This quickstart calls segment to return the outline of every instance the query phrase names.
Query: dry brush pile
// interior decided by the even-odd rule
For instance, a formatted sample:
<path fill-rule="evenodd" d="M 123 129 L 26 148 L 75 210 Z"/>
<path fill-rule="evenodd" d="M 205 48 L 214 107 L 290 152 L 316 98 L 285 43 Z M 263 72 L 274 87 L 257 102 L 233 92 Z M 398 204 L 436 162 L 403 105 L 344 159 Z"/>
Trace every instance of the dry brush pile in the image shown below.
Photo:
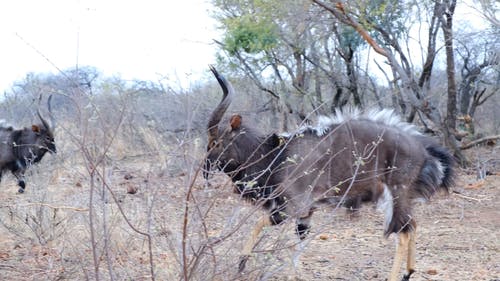
<path fill-rule="evenodd" d="M 199 170 L 205 150 L 203 104 L 187 95 L 151 95 L 146 97 L 136 93 L 117 92 L 108 95 L 94 96 L 81 94 L 72 96 L 54 95 L 53 110 L 57 120 L 56 135 L 57 154 L 44 157 L 40 164 L 29 168 L 26 194 L 17 194 L 14 177 L 6 173 L 2 180 L 0 215 L 0 270 L 2 277 L 11 280 L 140 280 L 144 279 L 175 280 L 186 277 L 191 280 L 229 280 L 234 272 L 234 259 L 238 256 L 241 240 L 248 227 L 245 221 L 253 218 L 254 208 L 241 203 L 233 196 L 227 179 L 217 176 L 210 187 L 201 179 Z M 35 119 L 31 113 L 37 108 L 28 100 L 20 99 L 19 110 L 4 111 L 3 119 L 16 120 L 16 127 L 26 126 Z M 14 108 L 16 101 L 9 100 L 7 107 Z"/>

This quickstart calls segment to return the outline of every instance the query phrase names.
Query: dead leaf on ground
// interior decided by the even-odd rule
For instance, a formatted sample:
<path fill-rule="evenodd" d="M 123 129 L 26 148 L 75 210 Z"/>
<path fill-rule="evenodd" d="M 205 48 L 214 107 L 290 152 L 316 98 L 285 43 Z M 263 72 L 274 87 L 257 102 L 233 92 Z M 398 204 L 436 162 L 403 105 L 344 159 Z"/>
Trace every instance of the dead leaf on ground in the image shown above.
<path fill-rule="evenodd" d="M 328 238 L 329 238 L 327 234 L 320 234 L 319 237 L 320 240 L 328 240 Z"/>
<path fill-rule="evenodd" d="M 438 273 L 436 269 L 430 269 L 426 271 L 427 274 L 432 275 L 437 275 Z"/>

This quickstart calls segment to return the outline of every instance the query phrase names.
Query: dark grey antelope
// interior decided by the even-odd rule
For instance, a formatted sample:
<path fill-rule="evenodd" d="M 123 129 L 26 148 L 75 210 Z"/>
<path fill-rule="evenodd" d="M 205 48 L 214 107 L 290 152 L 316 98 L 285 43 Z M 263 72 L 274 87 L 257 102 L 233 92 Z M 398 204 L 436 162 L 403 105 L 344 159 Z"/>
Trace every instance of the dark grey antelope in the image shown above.
<path fill-rule="evenodd" d="M 18 192 L 23 193 L 26 187 L 24 173 L 31 164 L 39 162 L 47 152 L 55 153 L 56 149 L 54 139 L 54 130 L 55 123 L 52 117 L 50 125 L 42 116 L 38 108 L 37 114 L 41 122 L 40 124 L 33 124 L 30 128 L 15 129 L 0 122 L 0 180 L 4 170 L 9 170 L 17 178 L 19 187 Z M 50 101 L 51 97 L 48 98 L 48 107 L 50 113 Z"/>
<path fill-rule="evenodd" d="M 364 202 L 374 202 L 385 215 L 384 233 L 386 237 L 393 233 L 397 234 L 398 242 L 392 269 L 388 280 L 397 281 L 403 260 L 406 257 L 406 270 L 402 280 L 408 280 L 415 269 L 415 243 L 416 223 L 412 213 L 412 202 L 416 199 L 428 199 L 439 190 L 448 191 L 453 180 L 453 158 L 446 150 L 431 139 L 421 134 L 411 125 L 402 121 L 390 110 L 371 111 L 363 114 L 355 110 L 345 113 L 337 112 L 334 116 L 320 118 L 316 127 L 306 126 L 293 133 L 263 135 L 244 123 L 241 115 L 234 115 L 225 123 L 220 124 L 223 116 L 230 104 L 234 94 L 233 86 L 211 66 L 212 71 L 223 90 L 223 98 L 211 115 L 208 125 L 208 142 L 207 171 L 214 167 L 224 172 L 232 179 L 237 193 L 269 211 L 257 223 L 244 247 L 239 267 L 242 272 L 263 227 L 278 224 L 291 219 L 296 219 L 296 232 L 301 240 L 307 237 L 310 227 L 310 219 L 315 210 L 323 205 L 355 207 Z"/>

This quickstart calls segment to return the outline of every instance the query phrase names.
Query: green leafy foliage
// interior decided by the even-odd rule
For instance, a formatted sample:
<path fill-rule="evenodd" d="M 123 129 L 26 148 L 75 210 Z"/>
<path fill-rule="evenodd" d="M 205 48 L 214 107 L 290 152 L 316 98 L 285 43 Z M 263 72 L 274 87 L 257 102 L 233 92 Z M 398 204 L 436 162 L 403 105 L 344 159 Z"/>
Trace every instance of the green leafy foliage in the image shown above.
<path fill-rule="evenodd" d="M 250 15 L 245 15 L 234 18 L 226 19 L 227 27 L 227 32 L 224 41 L 226 50 L 232 55 L 241 50 L 251 54 L 253 54 L 273 48 L 278 43 L 278 37 L 275 26 L 272 22 L 265 20 L 260 20 L 255 18 Z"/>
<path fill-rule="evenodd" d="M 373 1 L 360 1 L 357 3 L 357 7 L 359 15 L 359 22 L 369 31 L 373 30 L 372 24 L 375 24 L 398 36 L 404 31 L 406 27 L 405 23 L 408 18 L 407 15 L 410 8 L 403 2 L 395 0 L 377 0 Z"/>
<path fill-rule="evenodd" d="M 341 26 L 339 27 L 340 31 L 339 46 L 344 50 L 346 50 L 350 48 L 354 50 L 358 49 L 358 47 L 363 45 L 366 44 L 366 43 L 355 29 L 349 26 Z"/>

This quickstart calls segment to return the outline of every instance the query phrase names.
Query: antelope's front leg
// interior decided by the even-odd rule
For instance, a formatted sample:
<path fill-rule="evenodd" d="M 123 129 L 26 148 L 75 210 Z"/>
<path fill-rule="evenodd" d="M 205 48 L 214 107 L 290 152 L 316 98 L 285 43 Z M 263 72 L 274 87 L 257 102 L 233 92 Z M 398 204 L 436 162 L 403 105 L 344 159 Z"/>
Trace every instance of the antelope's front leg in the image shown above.
<path fill-rule="evenodd" d="M 24 169 L 20 168 L 22 169 L 15 170 L 13 173 L 16 178 L 18 181 L 18 187 L 19 185 L 18 193 L 24 193 L 26 187 L 24 173 Z"/>
<path fill-rule="evenodd" d="M 259 235 L 264 227 L 272 225 L 269 215 L 264 215 L 259 219 L 257 223 L 254 227 L 249 238 L 245 244 L 244 248 L 243 249 L 239 264 L 239 272 L 241 273 L 244 269 L 247 261 L 251 254 L 251 253 Z"/>
<path fill-rule="evenodd" d="M 310 215 L 307 217 L 297 219 L 295 231 L 300 240 L 297 244 L 296 244 L 294 252 L 292 256 L 292 261 L 294 268 L 298 268 L 299 264 L 299 260 L 302 253 L 303 252 L 307 242 L 303 240 L 305 240 L 310 231 L 310 223 L 311 217 Z"/>

